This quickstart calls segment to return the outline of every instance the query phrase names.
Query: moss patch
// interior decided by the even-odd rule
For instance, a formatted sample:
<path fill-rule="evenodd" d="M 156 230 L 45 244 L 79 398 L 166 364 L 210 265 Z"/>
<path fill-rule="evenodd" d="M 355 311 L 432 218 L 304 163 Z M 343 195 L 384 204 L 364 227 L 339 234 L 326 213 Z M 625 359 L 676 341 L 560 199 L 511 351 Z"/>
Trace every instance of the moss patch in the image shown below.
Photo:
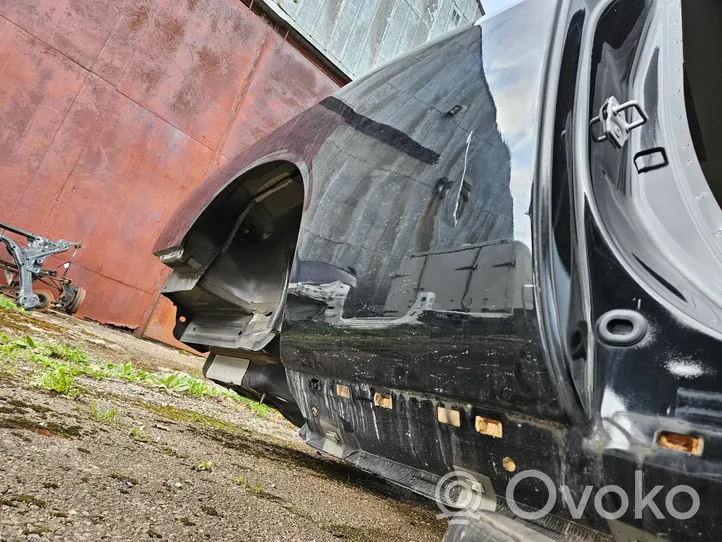
<path fill-rule="evenodd" d="M 20 407 L 14 406 L 1 406 L 0 409 L 0 414 L 26 414 L 26 410 Z"/>
<path fill-rule="evenodd" d="M 44 526 L 36 526 L 38 527 L 27 528 L 23 530 L 23 534 L 27 536 L 28 535 L 41 535 L 47 533 L 53 532 L 51 528 Z"/>
<path fill-rule="evenodd" d="M 18 416 L 0 417 L 0 428 L 5 428 L 15 430 L 21 429 L 26 430 L 45 436 L 51 436 L 67 438 L 78 437 L 82 436 L 81 427 L 76 425 L 70 426 L 65 425 L 54 422 L 44 422 L 42 425 L 34 421 Z"/>
<path fill-rule="evenodd" d="M 26 333 L 29 328 L 38 328 L 44 331 L 59 334 L 65 331 L 63 327 L 33 317 L 31 313 L 25 313 L 14 311 L 0 310 L 0 326 L 9 329 L 22 333 Z"/>
<path fill-rule="evenodd" d="M 16 407 L 30 409 L 40 414 L 44 414 L 48 412 L 53 412 L 50 408 L 25 402 L 21 400 L 15 399 L 11 399 L 6 402 L 10 405 Z"/>
<path fill-rule="evenodd" d="M 33 505 L 43 509 L 46 505 L 46 502 L 40 498 L 30 495 L 22 494 L 18 494 L 20 495 L 8 496 L 0 498 L 0 505 L 3 505 L 11 507 L 16 507 L 18 503 L 23 503 L 29 505 Z"/>
<path fill-rule="evenodd" d="M 141 400 L 133 400 L 132 403 L 136 406 L 170 420 L 206 426 L 222 430 L 236 434 L 251 434 L 251 432 L 238 426 L 238 425 L 216 418 L 199 414 L 198 412 L 169 405 L 158 404 Z"/>

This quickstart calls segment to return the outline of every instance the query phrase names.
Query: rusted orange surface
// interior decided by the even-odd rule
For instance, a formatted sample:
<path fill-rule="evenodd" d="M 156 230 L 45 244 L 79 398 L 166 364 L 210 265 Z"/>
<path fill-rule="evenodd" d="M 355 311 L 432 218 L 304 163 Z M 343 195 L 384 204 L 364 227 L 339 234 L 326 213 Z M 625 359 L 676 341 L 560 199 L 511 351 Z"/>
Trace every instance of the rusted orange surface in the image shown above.
<path fill-rule="evenodd" d="M 282 37 L 274 33 L 269 37 L 262 55 L 259 60 L 256 73 L 239 108 L 237 117 L 230 130 L 223 149 L 223 154 L 231 158 L 277 127 L 290 118 L 319 101 L 320 97 L 326 97 L 339 88 L 329 78 L 319 76 L 318 68 L 294 48 L 284 43 Z"/>
<path fill-rule="evenodd" d="M 149 337 L 163 342 L 180 349 L 189 349 L 187 347 L 175 339 L 172 335 L 172 330 L 175 323 L 175 306 L 166 298 L 160 296 L 158 304 L 152 312 L 150 318 L 144 331 L 143 336 Z"/>
<path fill-rule="evenodd" d="M 140 325 L 151 338 L 172 342 L 173 309 L 158 298 L 164 270 L 150 251 L 157 235 L 178 203 L 212 170 L 265 134 L 337 88 L 330 78 L 241 3 L 231 0 L 39 0 L 32 2 L 0 1 L 0 220 L 51 237 L 82 241 L 88 248 L 80 252 L 70 276 L 89 290 L 80 316 L 134 328 Z"/>
<path fill-rule="evenodd" d="M 158 2 L 157 8 L 143 24 L 147 26 L 147 30 L 135 45 L 123 75 L 117 85 L 119 90 L 208 147 L 217 148 L 237 96 L 253 67 L 253 61 L 270 29 L 239 3 L 228 0 L 190 0 L 171 2 Z"/>

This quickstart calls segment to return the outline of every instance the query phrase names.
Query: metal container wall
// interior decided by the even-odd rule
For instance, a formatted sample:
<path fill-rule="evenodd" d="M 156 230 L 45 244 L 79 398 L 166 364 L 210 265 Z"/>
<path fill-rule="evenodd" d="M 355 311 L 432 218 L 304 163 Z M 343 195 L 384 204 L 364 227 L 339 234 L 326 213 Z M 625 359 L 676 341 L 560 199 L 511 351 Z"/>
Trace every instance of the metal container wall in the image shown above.
<path fill-rule="evenodd" d="M 79 253 L 70 276 L 89 290 L 80 316 L 137 329 L 158 340 L 171 341 L 172 309 L 159 300 L 158 291 L 164 280 L 163 267 L 150 252 L 156 237 L 176 206 L 208 173 L 265 134 L 338 88 L 332 79 L 243 4 L 234 0 L 38 0 L 31 2 L 0 0 L 0 220 L 49 237 L 82 241 L 88 248 Z"/>

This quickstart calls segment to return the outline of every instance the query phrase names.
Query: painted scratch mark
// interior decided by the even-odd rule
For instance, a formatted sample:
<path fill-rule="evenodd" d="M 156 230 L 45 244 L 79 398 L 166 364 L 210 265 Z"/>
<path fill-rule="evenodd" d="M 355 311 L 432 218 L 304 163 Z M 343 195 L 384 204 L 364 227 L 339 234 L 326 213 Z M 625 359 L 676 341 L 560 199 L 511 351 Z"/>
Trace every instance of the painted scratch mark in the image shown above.
<path fill-rule="evenodd" d="M 458 211 L 460 203 L 461 195 L 467 169 L 469 148 L 470 148 L 470 144 L 473 133 L 473 129 L 468 135 L 466 141 L 466 148 L 464 158 L 464 166 L 461 181 L 460 181 L 453 214 L 454 222 L 454 227 L 456 227 L 458 223 Z"/>

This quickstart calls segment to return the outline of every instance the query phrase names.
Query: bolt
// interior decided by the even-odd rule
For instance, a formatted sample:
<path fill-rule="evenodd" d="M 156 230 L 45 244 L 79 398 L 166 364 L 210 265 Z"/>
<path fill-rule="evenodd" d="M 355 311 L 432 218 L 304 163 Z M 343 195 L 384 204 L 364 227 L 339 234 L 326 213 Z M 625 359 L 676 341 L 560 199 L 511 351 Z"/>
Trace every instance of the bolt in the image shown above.
<path fill-rule="evenodd" d="M 312 407 L 311 410 L 312 415 L 315 417 L 319 416 L 318 415 L 318 409 L 316 407 Z"/>

